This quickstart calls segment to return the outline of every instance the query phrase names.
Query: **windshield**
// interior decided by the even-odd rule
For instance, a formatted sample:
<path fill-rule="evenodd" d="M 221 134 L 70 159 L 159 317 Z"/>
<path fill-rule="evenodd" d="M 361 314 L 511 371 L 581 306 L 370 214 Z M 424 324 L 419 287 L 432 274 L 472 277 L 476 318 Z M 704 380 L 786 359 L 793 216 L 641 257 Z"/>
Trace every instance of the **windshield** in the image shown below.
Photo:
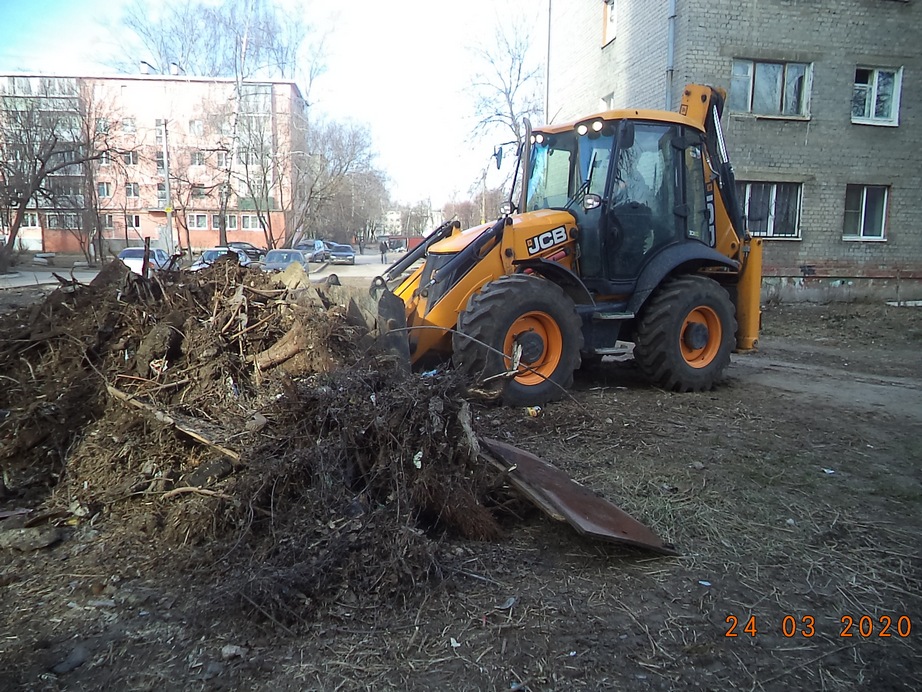
<path fill-rule="evenodd" d="M 273 250 L 268 253 L 265 259 L 266 263 L 281 262 L 287 262 L 300 261 L 302 257 L 300 252 Z"/>
<path fill-rule="evenodd" d="M 602 135 L 594 132 L 580 137 L 573 131 L 550 135 L 536 135 L 542 141 L 532 145 L 525 211 L 553 208 L 565 208 L 577 197 L 587 192 L 603 196 L 613 141 L 612 128 L 605 128 L 610 131 Z"/>
<path fill-rule="evenodd" d="M 202 260 L 206 262 L 212 263 L 222 256 L 227 254 L 227 251 L 215 250 L 206 250 L 202 256 Z"/>

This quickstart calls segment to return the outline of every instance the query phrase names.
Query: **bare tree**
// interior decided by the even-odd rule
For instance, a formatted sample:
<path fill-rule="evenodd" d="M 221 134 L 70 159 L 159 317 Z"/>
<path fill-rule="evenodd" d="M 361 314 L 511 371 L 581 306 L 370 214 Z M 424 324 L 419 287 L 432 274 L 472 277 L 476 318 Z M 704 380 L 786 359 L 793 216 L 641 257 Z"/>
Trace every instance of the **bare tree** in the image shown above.
<path fill-rule="evenodd" d="M 292 227 L 292 236 L 286 239 L 288 244 L 296 243 L 305 233 L 323 234 L 338 196 L 346 190 L 350 176 L 372 171 L 372 154 L 370 137 L 365 127 L 352 123 L 319 121 L 308 129 L 305 144 L 307 148 L 296 172 L 301 203 L 296 225 Z"/>
<path fill-rule="evenodd" d="M 114 152 L 101 112 L 94 107 L 91 94 L 81 93 L 76 78 L 10 77 L 3 85 L 0 101 L 0 217 L 8 230 L 6 243 L 0 249 L 0 271 L 6 271 L 11 264 L 16 241 L 27 213 L 38 215 L 41 210 L 51 226 L 84 229 L 87 233 L 98 230 L 87 211 L 92 208 L 93 200 L 86 197 L 90 163 Z"/>
<path fill-rule="evenodd" d="M 474 49 L 475 59 L 484 66 L 475 76 L 470 88 L 475 100 L 476 132 L 481 135 L 492 135 L 497 129 L 512 136 L 516 144 L 521 144 L 524 137 L 523 118 L 538 116 L 541 112 L 540 92 L 542 83 L 542 70 L 540 64 L 530 54 L 531 32 L 528 21 L 519 17 L 499 24 L 491 41 Z"/>
<path fill-rule="evenodd" d="M 302 2 L 288 3 L 283 7 L 270 0 L 228 0 L 218 3 L 207 0 L 166 0 L 155 13 L 146 0 L 134 0 L 125 10 L 121 25 L 139 38 L 139 51 L 128 58 L 123 55 L 111 61 L 113 66 L 127 72 L 135 71 L 142 60 L 164 75 L 174 70 L 206 77 L 237 77 L 242 80 L 257 78 L 270 79 L 305 80 L 308 87 L 323 69 L 322 54 L 323 37 L 303 20 L 308 14 Z"/>

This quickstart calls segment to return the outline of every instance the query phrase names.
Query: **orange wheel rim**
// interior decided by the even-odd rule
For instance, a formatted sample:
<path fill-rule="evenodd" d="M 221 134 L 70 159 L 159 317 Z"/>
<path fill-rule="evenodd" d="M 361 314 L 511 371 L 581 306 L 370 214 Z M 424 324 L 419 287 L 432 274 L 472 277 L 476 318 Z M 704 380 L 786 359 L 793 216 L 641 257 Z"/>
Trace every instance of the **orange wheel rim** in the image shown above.
<path fill-rule="evenodd" d="M 713 309 L 707 306 L 699 306 L 692 310 L 685 318 L 679 338 L 682 357 L 687 364 L 694 368 L 704 368 L 714 361 L 720 349 L 722 341 L 722 326 L 717 314 Z"/>
<path fill-rule="evenodd" d="M 521 355 L 515 380 L 521 384 L 528 386 L 538 385 L 551 376 L 561 361 L 563 345 L 563 335 L 557 322 L 547 313 L 535 311 L 524 314 L 517 318 L 508 330 L 504 340 L 503 351 L 505 355 L 504 363 L 507 371 L 513 368 L 513 356 L 517 346 L 521 348 Z"/>

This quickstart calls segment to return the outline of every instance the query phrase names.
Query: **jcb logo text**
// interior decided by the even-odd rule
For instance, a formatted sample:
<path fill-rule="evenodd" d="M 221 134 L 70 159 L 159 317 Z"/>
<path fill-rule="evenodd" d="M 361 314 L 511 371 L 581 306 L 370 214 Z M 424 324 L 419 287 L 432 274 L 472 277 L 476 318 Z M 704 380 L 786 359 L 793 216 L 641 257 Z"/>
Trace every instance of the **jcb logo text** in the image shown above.
<path fill-rule="evenodd" d="M 529 256 L 548 249 L 556 245 L 567 241 L 568 236 L 565 227 L 560 227 L 547 231 L 526 240 L 526 246 Z"/>

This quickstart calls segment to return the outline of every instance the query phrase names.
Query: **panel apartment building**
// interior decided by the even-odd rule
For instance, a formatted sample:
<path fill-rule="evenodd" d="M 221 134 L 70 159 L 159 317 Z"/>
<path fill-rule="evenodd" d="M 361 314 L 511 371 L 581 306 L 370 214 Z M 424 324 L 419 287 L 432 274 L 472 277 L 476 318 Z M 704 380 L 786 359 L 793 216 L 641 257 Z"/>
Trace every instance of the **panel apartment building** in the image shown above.
<path fill-rule="evenodd" d="M 277 245 L 299 220 L 298 177 L 304 169 L 305 103 L 295 83 L 275 81 L 250 81 L 147 74 L 104 77 L 13 74 L 0 76 L 1 119 L 9 109 L 20 109 L 17 128 L 3 127 L 0 138 L 13 141 L 30 136 L 21 130 L 33 127 L 37 135 L 46 138 L 54 127 L 65 151 L 68 140 L 83 139 L 100 157 L 83 164 L 70 165 L 48 176 L 42 192 L 31 197 L 16 246 L 27 251 L 78 252 L 90 243 L 107 255 L 150 238 L 154 247 L 195 251 L 217 245 L 222 229 L 228 241 L 241 240 L 265 247 L 270 236 Z M 2 141 L 4 156 L 16 156 L 17 142 Z"/>
<path fill-rule="evenodd" d="M 550 0 L 547 117 L 561 123 L 596 111 L 626 107 L 677 110 L 685 83 L 707 83 L 729 91 L 723 122 L 750 233 L 765 238 L 765 287 L 787 294 L 892 294 L 900 284 L 918 291 L 922 282 L 922 174 L 917 155 L 922 149 L 922 58 L 918 38 L 922 20 L 922 2 L 911 0 L 566 0 Z"/>

